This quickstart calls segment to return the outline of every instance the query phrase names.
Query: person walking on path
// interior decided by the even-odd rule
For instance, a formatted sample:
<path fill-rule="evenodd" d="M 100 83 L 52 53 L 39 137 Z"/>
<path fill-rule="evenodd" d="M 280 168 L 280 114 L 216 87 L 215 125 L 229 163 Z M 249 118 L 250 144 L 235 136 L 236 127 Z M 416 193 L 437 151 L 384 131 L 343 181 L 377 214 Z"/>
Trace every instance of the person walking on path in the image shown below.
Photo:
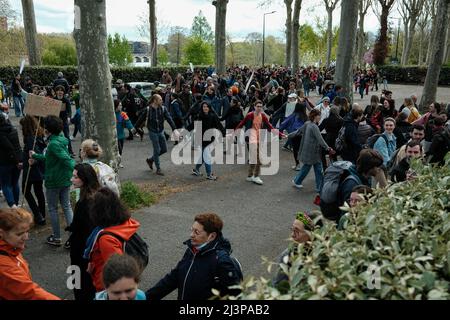
<path fill-rule="evenodd" d="M 286 137 L 285 135 L 273 127 L 265 113 L 263 113 L 263 102 L 259 100 L 254 103 L 255 111 L 248 114 L 239 124 L 236 128 L 236 130 L 243 128 L 245 125 L 246 132 L 249 131 L 248 143 L 250 155 L 248 176 L 246 181 L 252 182 L 258 185 L 263 185 L 263 181 L 260 177 L 261 168 L 260 155 L 260 146 L 262 131 L 262 129 L 267 129 L 282 137 Z"/>
<path fill-rule="evenodd" d="M 67 226 L 71 225 L 73 217 L 69 193 L 70 193 L 71 179 L 75 162 L 70 155 L 68 149 L 69 140 L 62 135 L 63 125 L 62 121 L 59 117 L 53 116 L 49 116 L 44 119 L 44 124 L 45 132 L 48 137 L 49 142 L 45 154 L 39 154 L 31 150 L 29 153 L 30 156 L 29 163 L 32 167 L 36 161 L 45 161 L 45 182 L 47 203 L 51 221 L 53 234 L 47 238 L 47 243 L 54 246 L 62 246 L 60 229 L 58 209 L 58 200 L 60 203 L 64 213 Z M 70 243 L 66 243 L 67 248 Z"/>
<path fill-rule="evenodd" d="M 71 264 L 79 267 L 81 272 L 80 275 L 80 288 L 74 289 L 75 300 L 82 300 L 86 301 L 93 300 L 95 295 L 95 289 L 93 285 L 91 275 L 87 273 L 88 261 L 83 256 L 87 240 L 94 227 L 89 215 L 90 208 L 90 204 L 95 194 L 100 188 L 96 172 L 90 164 L 84 163 L 75 165 L 71 181 L 75 189 L 80 189 L 80 199 L 76 204 L 72 224 L 66 229 L 71 232 L 70 241 L 70 256 Z"/>
<path fill-rule="evenodd" d="M 151 97 L 149 102 L 150 106 L 148 113 L 147 123 L 147 127 L 149 131 L 149 135 L 153 146 L 153 154 L 150 158 L 146 159 L 146 161 L 150 169 L 153 171 L 153 164 L 157 165 L 156 166 L 156 174 L 162 176 L 164 175 L 161 169 L 160 162 L 160 156 L 167 152 L 167 147 L 166 140 L 164 134 L 164 121 L 166 120 L 169 124 L 174 132 L 175 138 L 178 134 L 178 131 L 176 130 L 176 126 L 172 118 L 167 110 L 165 106 L 163 106 L 163 101 L 160 95 L 156 94 Z"/>
<path fill-rule="evenodd" d="M 43 188 L 45 171 L 45 163 L 41 161 L 36 162 L 33 166 L 28 165 L 29 155 L 29 151 L 34 151 L 37 153 L 43 153 L 47 146 L 44 140 L 44 131 L 40 126 L 37 120 L 32 116 L 28 115 L 19 120 L 22 127 L 23 139 L 24 143 L 23 162 L 22 189 L 25 197 L 33 214 L 35 223 L 39 225 L 45 225 L 46 207 L 46 201 Z M 31 191 L 32 187 L 33 188 L 36 199 Z"/>
<path fill-rule="evenodd" d="M 312 166 L 314 168 L 317 194 L 320 194 L 323 177 L 323 170 L 321 158 L 322 149 L 324 149 L 331 154 L 335 153 L 333 149 L 325 142 L 321 134 L 318 125 L 321 118 L 321 112 L 318 110 L 312 110 L 309 115 L 309 121 L 302 127 L 303 135 L 300 147 L 299 155 L 299 159 L 303 164 L 302 168 L 296 176 L 293 181 L 294 186 L 299 189 L 303 188 L 302 183 L 310 171 Z"/>

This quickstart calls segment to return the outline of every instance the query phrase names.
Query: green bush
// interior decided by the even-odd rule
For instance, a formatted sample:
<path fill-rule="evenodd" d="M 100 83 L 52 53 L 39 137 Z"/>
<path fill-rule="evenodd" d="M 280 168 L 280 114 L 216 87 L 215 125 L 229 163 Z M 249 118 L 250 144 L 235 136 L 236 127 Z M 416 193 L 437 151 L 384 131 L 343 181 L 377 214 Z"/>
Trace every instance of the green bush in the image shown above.
<path fill-rule="evenodd" d="M 412 84 L 419 85 L 424 84 L 427 72 L 427 67 L 407 66 L 398 66 L 386 65 L 378 67 L 379 74 L 387 78 L 388 82 L 393 83 Z M 450 85 L 450 66 L 443 66 L 441 72 L 440 76 L 439 85 Z"/>
<path fill-rule="evenodd" d="M 118 79 L 121 79 L 126 82 L 149 82 L 160 81 L 161 79 L 163 69 L 167 69 L 173 78 L 179 73 L 184 74 L 189 67 L 190 66 L 180 66 L 178 67 L 157 67 L 153 68 L 129 67 L 123 67 L 111 68 L 111 73 L 114 81 Z M 30 76 L 35 84 L 44 85 L 50 85 L 57 76 L 58 71 L 63 72 L 64 76 L 70 84 L 75 84 L 78 79 L 78 71 L 77 67 L 71 66 L 57 67 L 59 66 L 40 66 L 32 67 L 28 66 L 24 68 L 23 77 Z M 10 84 L 12 80 L 19 71 L 19 66 L 6 66 L 4 67 L 0 67 L 0 79 L 3 83 Z M 205 69 L 205 67 L 200 67 L 201 69 Z"/>
<path fill-rule="evenodd" d="M 442 168 L 434 168 L 417 163 L 413 163 L 413 168 L 419 175 L 414 181 L 393 185 L 384 190 L 379 190 L 369 203 L 350 210 L 350 217 L 345 231 L 338 231 L 334 224 L 328 223 L 321 229 L 313 233 L 312 246 L 307 253 L 304 246 L 300 244 L 298 256 L 291 257 L 292 267 L 283 266 L 289 276 L 290 289 L 283 296 L 264 279 L 256 280 L 251 278 L 244 281 L 242 299 L 416 299 L 450 299 L 450 155 L 446 166 Z"/>
<path fill-rule="evenodd" d="M 155 200 L 153 195 L 143 190 L 137 185 L 130 181 L 126 181 L 128 182 L 123 183 L 121 187 L 121 199 L 128 208 L 133 210 L 138 209 L 143 207 L 147 207 L 153 204 Z"/>

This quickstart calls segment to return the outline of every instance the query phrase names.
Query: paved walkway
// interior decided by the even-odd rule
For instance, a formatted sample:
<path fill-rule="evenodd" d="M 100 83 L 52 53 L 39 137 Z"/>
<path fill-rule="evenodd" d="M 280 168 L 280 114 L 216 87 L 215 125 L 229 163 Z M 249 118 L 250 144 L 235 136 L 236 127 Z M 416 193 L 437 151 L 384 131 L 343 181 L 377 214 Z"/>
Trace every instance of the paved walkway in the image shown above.
<path fill-rule="evenodd" d="M 224 233 L 231 241 L 235 256 L 239 259 L 243 267 L 244 275 L 267 276 L 266 266 L 262 264 L 262 255 L 273 261 L 286 247 L 290 226 L 297 211 L 319 209 L 312 204 L 315 195 L 312 171 L 305 182 L 305 189 L 301 191 L 294 189 L 290 183 L 295 173 L 291 168 L 293 162 L 291 153 L 280 151 L 280 170 L 277 175 L 264 177 L 265 186 L 259 186 L 246 182 L 247 165 L 214 165 L 214 172 L 219 176 L 219 180 L 214 182 L 191 176 L 192 165 L 175 166 L 170 162 L 170 153 L 162 156 L 162 167 L 167 176 L 161 178 L 150 172 L 145 161 L 152 148 L 147 135 L 143 142 L 136 140 L 125 143 L 123 160 L 126 167 L 120 171 L 121 181 L 132 181 L 146 185 L 151 189 L 164 194 L 159 203 L 148 208 L 137 211 L 133 215 L 142 225 L 140 232 L 150 245 L 150 262 L 142 277 L 141 289 L 147 289 L 173 268 L 182 255 L 185 249 L 182 242 L 188 238 L 194 215 L 203 212 L 216 212 L 224 219 Z M 45 239 L 51 232 L 50 224 L 34 229 L 31 233 L 25 255 L 30 264 L 33 279 L 49 291 L 67 299 L 72 299 L 72 293 L 66 287 L 66 281 L 68 276 L 65 272 L 69 262 L 68 252 L 63 248 L 53 248 L 44 243 Z M 414 94 L 420 95 L 421 89 L 415 86 L 405 86 L 391 85 L 390 90 L 394 91 L 394 97 L 398 106 L 402 105 L 402 98 Z M 438 100 L 450 101 L 450 89 L 439 87 Z M 354 100 L 364 106 L 369 102 L 370 96 L 361 101 L 357 96 Z M 176 292 L 167 297 L 176 300 Z M 78 137 L 74 144 L 77 149 L 80 142 Z M 0 205 L 5 206 L 4 200 L 0 199 Z M 173 148 L 170 141 L 169 149 Z"/>

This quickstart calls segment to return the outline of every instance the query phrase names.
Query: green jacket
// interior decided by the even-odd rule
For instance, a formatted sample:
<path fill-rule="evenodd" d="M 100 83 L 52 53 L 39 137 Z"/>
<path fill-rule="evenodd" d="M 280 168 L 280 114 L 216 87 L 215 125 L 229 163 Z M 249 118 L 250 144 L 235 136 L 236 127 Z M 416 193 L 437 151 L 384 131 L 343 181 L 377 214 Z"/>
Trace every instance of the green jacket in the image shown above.
<path fill-rule="evenodd" d="M 49 139 L 49 143 L 45 153 L 43 154 L 34 154 L 32 159 L 45 161 L 45 188 L 52 189 L 72 186 L 71 179 L 75 163 L 74 159 L 71 158 L 68 151 L 68 138 L 67 140 L 61 132 L 60 135 L 51 135 Z"/>

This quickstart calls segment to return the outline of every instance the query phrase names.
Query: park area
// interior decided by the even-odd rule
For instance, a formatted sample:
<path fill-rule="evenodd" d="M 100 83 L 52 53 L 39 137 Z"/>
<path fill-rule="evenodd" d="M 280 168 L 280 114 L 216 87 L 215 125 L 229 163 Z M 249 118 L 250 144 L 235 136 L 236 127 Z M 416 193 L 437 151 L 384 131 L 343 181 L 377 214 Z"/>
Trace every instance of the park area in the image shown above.
<path fill-rule="evenodd" d="M 140 270 L 131 299 L 204 300 L 215 295 L 227 300 L 233 291 L 223 284 L 241 272 L 237 300 L 448 300 L 450 296 L 450 116 L 450 0 L 397 0 L 235 1 L 176 1 L 180 11 L 171 16 L 163 2 L 134 0 L 141 14 L 132 13 L 117 1 L 70 0 L 69 10 L 53 0 L 0 0 L 0 103 L 0 182 L 0 274 L 5 284 L 0 290 L 0 300 L 54 299 L 77 300 L 112 300 L 120 279 L 133 279 L 124 269 L 114 265 L 114 253 L 135 257 L 119 244 L 132 242 L 105 232 L 106 241 L 99 241 L 101 231 L 140 225 L 136 232 L 147 245 L 148 265 Z M 271 164 L 279 169 L 266 176 L 260 159 L 224 164 L 208 163 L 208 158 L 230 153 L 209 149 L 222 143 L 212 139 L 192 143 L 192 150 L 200 150 L 200 163 L 179 163 L 180 144 L 191 150 L 183 132 L 197 133 L 194 122 L 215 130 L 234 148 L 234 136 L 240 128 L 249 129 L 249 139 L 241 145 L 248 152 L 266 142 L 258 133 L 272 129 Z M 333 190 L 338 217 L 327 215 L 323 190 L 335 165 L 345 160 L 348 167 L 340 172 Z M 35 182 L 26 172 L 41 169 L 39 183 L 45 187 L 44 209 L 29 203 L 30 196 L 39 197 L 35 187 L 25 200 L 24 189 Z M 10 233 L 25 224 L 8 216 L 16 212 L 34 217 L 35 223 L 16 240 Z M 73 290 L 72 266 L 84 267 L 81 291 Z M 58 28 L 43 21 L 52 4 L 55 16 L 65 18 Z M 125 274 L 109 284 L 102 269 Z M 10 270 L 22 257 L 29 265 L 30 275 L 21 268 Z M 20 282 L 42 287 L 46 292 L 22 290 Z M 343 191 L 350 175 L 357 181 L 348 194 Z M 66 229 L 69 203 L 75 223 Z M 92 170 L 95 183 L 82 176 L 82 170 Z M 207 223 L 194 217 L 200 214 L 214 214 Z M 106 181 L 98 160 L 115 182 Z M 116 26 L 119 16 L 130 23 Z M 75 238 L 84 250 L 75 252 Z M 258 19 L 249 18 L 248 11 L 257 12 Z M 315 172 L 301 176 L 307 166 Z M 406 176 L 397 180 L 396 169 Z M 87 150 L 101 155 L 90 157 Z"/>

